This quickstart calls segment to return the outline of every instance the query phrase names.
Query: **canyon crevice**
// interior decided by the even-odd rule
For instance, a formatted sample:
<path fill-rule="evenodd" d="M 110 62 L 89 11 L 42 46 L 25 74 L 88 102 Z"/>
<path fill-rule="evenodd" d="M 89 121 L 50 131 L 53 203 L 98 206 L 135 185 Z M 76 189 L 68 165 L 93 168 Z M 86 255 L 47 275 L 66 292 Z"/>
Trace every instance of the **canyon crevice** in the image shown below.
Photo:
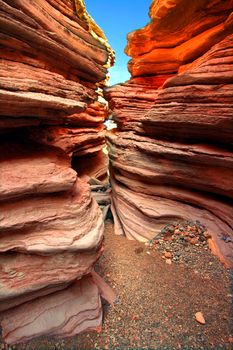
<path fill-rule="evenodd" d="M 92 269 L 103 252 L 104 219 L 110 204 L 108 177 L 108 159 L 102 148 L 108 145 L 111 192 L 111 208 L 116 233 L 144 242 L 155 238 L 164 226 L 176 220 L 193 220 L 205 225 L 212 238 L 208 241 L 212 250 L 227 267 L 233 267 L 233 155 L 232 151 L 233 135 L 232 91 L 233 77 L 233 1 L 200 0 L 191 3 L 184 0 L 153 0 L 150 9 L 150 23 L 128 35 L 127 54 L 132 57 L 128 67 L 131 74 L 131 80 L 106 88 L 107 70 L 114 62 L 114 53 L 101 30 L 89 15 L 82 0 L 10 0 L 0 0 L 1 11 L 0 96 L 0 317 L 4 340 L 11 345 L 43 335 L 56 336 L 62 338 L 75 335 L 87 330 L 96 330 L 102 323 L 101 295 L 112 304 L 115 298 L 114 293 Z M 116 123 L 118 128 L 106 133 L 104 123 L 110 115 Z M 106 193 L 97 190 L 105 188 Z"/>

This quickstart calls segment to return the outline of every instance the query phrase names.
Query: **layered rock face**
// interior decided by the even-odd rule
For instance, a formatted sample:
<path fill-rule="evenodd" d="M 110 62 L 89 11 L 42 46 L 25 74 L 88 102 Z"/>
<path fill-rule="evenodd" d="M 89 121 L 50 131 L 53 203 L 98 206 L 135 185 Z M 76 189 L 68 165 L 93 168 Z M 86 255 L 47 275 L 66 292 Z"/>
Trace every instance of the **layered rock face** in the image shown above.
<path fill-rule="evenodd" d="M 104 141 L 103 122 L 106 117 L 106 106 L 99 101 L 97 88 L 103 86 L 108 66 L 112 63 L 113 54 L 103 34 L 86 12 L 82 1 L 42 0 L 35 1 L 25 0 L 6 1 L 0 1 L 1 11 L 0 96 L 0 307 L 4 339 L 9 343 L 24 341 L 43 334 L 62 336 L 70 336 L 87 329 L 93 329 L 101 324 L 102 314 L 99 289 L 95 279 L 89 274 L 102 251 L 103 229 L 103 219 L 102 214 L 96 202 L 92 197 L 86 179 L 93 174 L 106 174 L 106 163 L 88 168 L 88 157 L 101 158 Z M 77 164 L 78 174 L 71 166 L 72 158 Z M 82 173 L 79 178 L 79 168 Z"/>
<path fill-rule="evenodd" d="M 125 234 L 128 238 L 143 241 L 154 238 L 166 224 L 179 220 L 198 220 L 207 227 L 212 236 L 211 246 L 227 266 L 233 266 L 233 227 L 232 214 L 233 162 L 232 145 L 233 115 L 232 111 L 233 95 L 233 67 L 232 2 L 212 1 L 196 1 L 191 3 L 183 0 L 169 1 L 152 1 L 150 12 L 151 22 L 145 27 L 129 34 L 126 52 L 133 57 L 128 66 L 133 78 L 124 84 L 114 86 L 106 90 L 106 98 L 110 101 L 113 117 L 117 123 L 118 130 L 108 135 L 112 179 L 113 195 L 112 199 L 116 233 Z"/>

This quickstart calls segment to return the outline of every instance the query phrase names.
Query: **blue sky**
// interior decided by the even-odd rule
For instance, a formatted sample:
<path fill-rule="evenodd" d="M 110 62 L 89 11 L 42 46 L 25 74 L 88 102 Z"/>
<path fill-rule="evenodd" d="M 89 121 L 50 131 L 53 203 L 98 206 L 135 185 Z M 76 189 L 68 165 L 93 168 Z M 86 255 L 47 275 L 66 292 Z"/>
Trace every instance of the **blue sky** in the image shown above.
<path fill-rule="evenodd" d="M 104 32 L 111 46 L 116 51 L 116 61 L 114 67 L 110 69 L 111 78 L 109 84 L 111 85 L 128 80 L 130 76 L 127 69 L 127 62 L 131 58 L 124 54 L 124 49 L 127 43 L 126 35 L 130 32 L 146 25 L 149 20 L 148 13 L 151 0 L 85 0 L 86 6 L 89 13 Z"/>

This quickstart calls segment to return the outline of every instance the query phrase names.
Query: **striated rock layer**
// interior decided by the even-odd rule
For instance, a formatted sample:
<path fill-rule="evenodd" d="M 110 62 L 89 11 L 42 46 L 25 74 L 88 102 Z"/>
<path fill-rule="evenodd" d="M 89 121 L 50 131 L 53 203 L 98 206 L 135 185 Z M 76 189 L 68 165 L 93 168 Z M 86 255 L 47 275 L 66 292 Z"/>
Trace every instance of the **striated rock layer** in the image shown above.
<path fill-rule="evenodd" d="M 105 142 L 103 124 L 107 114 L 106 106 L 100 101 L 98 89 L 104 86 L 108 67 L 112 64 L 114 55 L 101 30 L 87 13 L 82 0 L 35 0 L 0 0 L 1 11 L 0 56 L 0 205 L 0 307 L 4 340 L 9 343 L 17 343 L 45 334 L 65 337 L 73 335 L 85 330 L 93 329 L 101 324 L 102 314 L 100 295 L 103 282 L 96 283 L 92 277 L 85 277 L 93 268 L 102 251 L 103 229 L 103 219 L 101 211 L 93 198 L 87 181 L 91 168 L 94 173 L 105 174 L 107 165 L 100 156 Z M 100 159 L 100 163 L 94 170 L 88 161 L 89 157 Z M 71 169 L 72 156 L 78 164 L 75 170 Z"/>
<path fill-rule="evenodd" d="M 133 77 L 149 76 L 165 74 L 175 74 L 197 59 L 206 52 L 214 45 L 219 42 L 232 32 L 232 13 L 233 1 L 209 0 L 205 0 L 195 1 L 191 3 L 184 0 L 152 0 L 149 13 L 151 22 L 143 28 L 135 31 L 128 35 L 128 45 L 125 52 L 133 58 L 129 63 L 129 69 Z"/>
<path fill-rule="evenodd" d="M 41 297 L 27 303 L 27 309 L 23 304 L 12 310 L 8 310 L 4 314 L 2 322 L 3 330 L 3 336 L 7 342 L 12 344 L 26 341 L 44 334 L 52 336 L 63 337 L 71 336 L 86 330 L 92 330 L 101 325 L 102 319 L 102 310 L 98 287 L 93 281 L 91 277 L 86 276 L 82 280 L 76 281 L 70 286 L 62 291 L 56 293 Z"/>
<path fill-rule="evenodd" d="M 233 111 L 233 68 L 232 1 L 225 2 L 209 0 L 190 3 L 182 0 L 167 1 L 159 0 L 152 2 L 150 10 L 151 21 L 146 27 L 129 34 L 126 52 L 134 59 L 128 64 L 132 77 L 128 82 L 108 88 L 104 93 L 109 101 L 113 116 L 118 126 L 118 130 L 107 135 L 112 179 L 112 208 L 115 224 L 115 233 L 124 234 L 129 238 L 144 241 L 154 238 L 165 225 L 177 220 L 198 220 L 207 227 L 212 236 L 211 247 L 227 266 L 233 266 L 233 223 L 232 219 L 233 157 L 232 149 Z"/>

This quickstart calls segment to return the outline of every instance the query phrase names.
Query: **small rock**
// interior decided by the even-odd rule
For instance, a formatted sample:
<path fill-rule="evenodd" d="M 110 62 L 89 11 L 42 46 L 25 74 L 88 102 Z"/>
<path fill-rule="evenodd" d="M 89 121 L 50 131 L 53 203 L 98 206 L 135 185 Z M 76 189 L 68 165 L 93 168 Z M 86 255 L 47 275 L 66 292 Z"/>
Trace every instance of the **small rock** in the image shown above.
<path fill-rule="evenodd" d="M 206 323 L 203 315 L 202 312 L 197 312 L 195 315 L 196 321 L 201 324 L 205 324 Z"/>
<path fill-rule="evenodd" d="M 136 321 L 140 318 L 139 317 L 138 315 L 134 315 L 130 318 L 134 321 Z"/>
<path fill-rule="evenodd" d="M 191 244 L 194 245 L 198 244 L 199 241 L 197 237 L 193 237 L 195 238 L 191 238 L 190 241 Z"/>
<path fill-rule="evenodd" d="M 193 233 L 189 233 L 189 237 L 192 238 L 196 237 L 195 236 Z"/>
<path fill-rule="evenodd" d="M 166 259 L 165 262 L 170 265 L 172 264 L 172 260 L 170 259 Z"/>
<path fill-rule="evenodd" d="M 171 252 L 167 251 L 164 253 L 165 258 L 167 259 L 171 259 L 173 256 Z"/>
<path fill-rule="evenodd" d="M 209 238 L 211 238 L 211 235 L 206 231 L 203 233 L 204 237 L 208 239 Z"/>

